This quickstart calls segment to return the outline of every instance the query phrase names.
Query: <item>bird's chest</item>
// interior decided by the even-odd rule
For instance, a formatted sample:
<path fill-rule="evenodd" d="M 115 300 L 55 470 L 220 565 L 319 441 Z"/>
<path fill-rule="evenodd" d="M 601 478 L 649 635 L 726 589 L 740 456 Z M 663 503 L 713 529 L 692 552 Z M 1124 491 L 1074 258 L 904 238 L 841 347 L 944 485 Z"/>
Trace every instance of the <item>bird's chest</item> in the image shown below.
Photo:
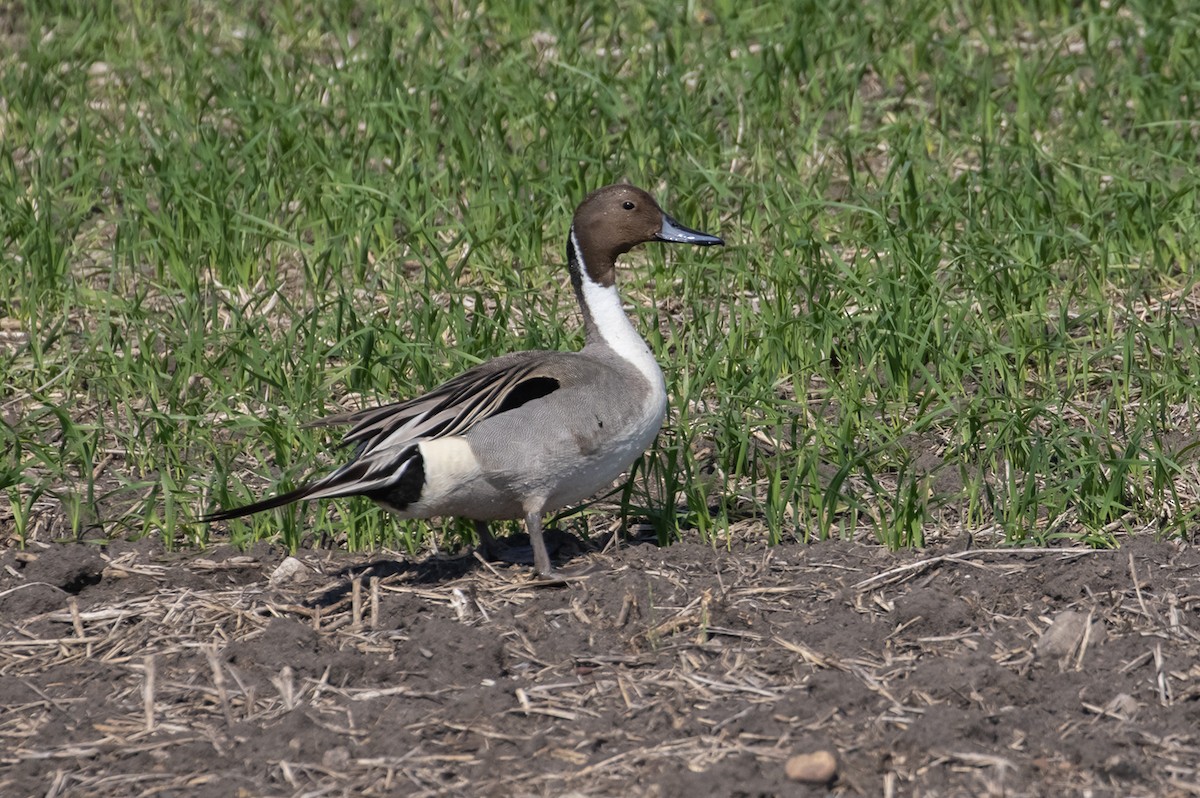
<path fill-rule="evenodd" d="M 644 450 L 653 441 L 660 429 L 665 416 L 665 401 L 657 397 L 650 397 L 640 405 L 622 409 L 606 408 L 583 413 L 574 418 L 569 430 L 571 448 L 574 454 L 582 460 L 593 459 L 628 463 Z"/>
<path fill-rule="evenodd" d="M 558 477 L 549 504 L 553 506 L 563 506 L 586 498 L 608 485 L 630 467 L 634 460 L 645 451 L 658 434 L 665 416 L 665 400 L 652 403 L 648 402 L 634 412 L 619 413 L 600 411 L 580 415 L 570 427 L 557 461 L 552 467 Z"/>

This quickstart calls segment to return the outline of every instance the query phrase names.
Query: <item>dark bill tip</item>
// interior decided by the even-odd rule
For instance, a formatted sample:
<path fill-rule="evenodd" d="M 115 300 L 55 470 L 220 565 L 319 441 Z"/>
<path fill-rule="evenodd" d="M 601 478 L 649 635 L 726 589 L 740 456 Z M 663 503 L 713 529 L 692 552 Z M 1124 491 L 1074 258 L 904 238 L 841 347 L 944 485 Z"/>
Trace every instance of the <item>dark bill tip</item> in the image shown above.
<path fill-rule="evenodd" d="M 683 226 L 664 213 L 662 227 L 656 239 L 665 242 L 690 244 L 702 246 L 724 245 L 724 241 L 719 237 L 711 235 Z"/>

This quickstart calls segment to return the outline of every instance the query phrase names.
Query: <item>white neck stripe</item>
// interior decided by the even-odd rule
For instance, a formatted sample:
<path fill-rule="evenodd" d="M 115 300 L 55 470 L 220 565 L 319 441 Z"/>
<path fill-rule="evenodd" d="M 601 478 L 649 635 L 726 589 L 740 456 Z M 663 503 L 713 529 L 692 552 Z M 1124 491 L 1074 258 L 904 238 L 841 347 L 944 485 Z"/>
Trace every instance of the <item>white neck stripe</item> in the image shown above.
<path fill-rule="evenodd" d="M 570 242 L 573 248 L 577 266 L 583 275 L 587 276 L 586 267 L 573 225 L 570 230 Z"/>
<path fill-rule="evenodd" d="M 624 310 L 616 286 L 603 286 L 592 280 L 582 259 L 577 240 L 572 233 L 572 242 L 579 262 L 582 291 L 582 300 L 591 318 L 596 332 L 612 351 L 638 369 L 651 385 L 665 395 L 665 384 L 661 370 L 649 347 L 633 326 Z"/>

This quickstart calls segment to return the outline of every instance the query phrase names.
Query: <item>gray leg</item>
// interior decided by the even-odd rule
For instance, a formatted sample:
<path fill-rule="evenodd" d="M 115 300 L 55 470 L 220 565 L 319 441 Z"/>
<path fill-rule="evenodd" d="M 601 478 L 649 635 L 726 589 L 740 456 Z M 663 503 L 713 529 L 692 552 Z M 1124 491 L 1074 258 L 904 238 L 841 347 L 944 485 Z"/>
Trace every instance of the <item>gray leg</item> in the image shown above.
<path fill-rule="evenodd" d="M 551 562 L 543 536 L 541 514 L 535 511 L 527 514 L 525 518 L 526 527 L 533 550 L 535 568 L 538 575 L 544 577 L 551 577 L 555 575 L 555 571 Z"/>
<path fill-rule="evenodd" d="M 496 559 L 498 555 L 498 550 L 496 538 L 491 534 L 488 522 L 476 520 L 474 523 L 475 531 L 479 539 L 480 546 L 488 559 Z"/>

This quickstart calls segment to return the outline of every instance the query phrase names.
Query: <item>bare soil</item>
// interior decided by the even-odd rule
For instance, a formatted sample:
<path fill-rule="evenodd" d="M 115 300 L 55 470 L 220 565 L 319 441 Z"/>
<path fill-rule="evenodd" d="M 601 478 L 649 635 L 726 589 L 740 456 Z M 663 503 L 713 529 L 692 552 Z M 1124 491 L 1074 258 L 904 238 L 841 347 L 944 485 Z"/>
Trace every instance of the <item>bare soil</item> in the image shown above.
<path fill-rule="evenodd" d="M 271 579 L 287 553 L 269 546 L 173 555 L 154 542 L 43 546 L 0 554 L 0 796 L 147 796 L 438 795 L 526 796 L 1081 795 L 1183 796 L 1200 794 L 1200 558 L 1195 546 L 1130 539 L 1122 550 L 937 550 L 894 554 L 870 545 L 834 542 L 805 546 L 628 545 L 579 557 L 595 572 L 564 587 L 537 587 L 524 567 L 485 565 L 468 556 L 409 561 L 397 556 L 302 551 L 296 572 Z M 823 750 L 835 754 L 838 770 L 828 783 L 790 782 L 784 765 L 791 756 Z"/>

